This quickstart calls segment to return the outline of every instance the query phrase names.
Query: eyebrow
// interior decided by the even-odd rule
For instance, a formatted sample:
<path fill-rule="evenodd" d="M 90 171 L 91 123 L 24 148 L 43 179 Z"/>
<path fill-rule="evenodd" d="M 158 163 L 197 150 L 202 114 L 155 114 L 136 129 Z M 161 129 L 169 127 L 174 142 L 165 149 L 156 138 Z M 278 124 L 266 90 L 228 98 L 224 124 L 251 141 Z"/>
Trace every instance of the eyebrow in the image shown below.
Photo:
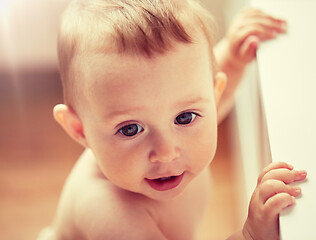
<path fill-rule="evenodd" d="M 144 110 L 146 108 L 143 106 L 136 106 L 138 107 L 122 108 L 124 107 L 117 109 L 110 111 L 109 116 L 114 117 L 116 117 L 122 115 L 128 115 L 129 113 L 133 113 Z M 179 102 L 174 105 L 175 108 L 184 108 L 198 103 L 202 103 L 205 104 L 209 102 L 210 100 L 211 99 L 200 97 L 196 97 L 198 98 L 189 99 Z"/>
<path fill-rule="evenodd" d="M 197 98 L 189 99 L 188 97 L 188 100 L 182 101 L 176 104 L 175 107 L 179 108 L 193 105 L 197 103 L 207 103 L 211 100 L 210 99 L 201 97 L 195 97 Z"/>
<path fill-rule="evenodd" d="M 126 109 L 128 108 L 121 108 L 111 111 L 110 111 L 109 115 L 112 117 L 114 117 L 122 115 L 126 115 L 131 112 L 134 112 L 141 111 L 145 108 L 142 106 L 138 107 L 133 107 Z"/>

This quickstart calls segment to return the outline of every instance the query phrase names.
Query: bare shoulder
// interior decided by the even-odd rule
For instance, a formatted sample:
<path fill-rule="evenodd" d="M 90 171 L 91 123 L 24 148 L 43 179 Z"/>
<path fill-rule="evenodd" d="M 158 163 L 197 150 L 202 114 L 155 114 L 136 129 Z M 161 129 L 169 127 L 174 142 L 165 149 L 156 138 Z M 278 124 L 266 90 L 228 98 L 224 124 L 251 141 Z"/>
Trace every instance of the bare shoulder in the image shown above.
<path fill-rule="evenodd" d="M 156 223 L 150 214 L 146 209 L 136 205 L 134 208 L 126 202 L 119 201 L 113 203 L 105 202 L 108 206 L 102 209 L 102 203 L 96 204 L 91 210 L 91 207 L 86 208 L 85 218 L 80 225 L 83 230 L 87 239 L 94 239 L 96 240 L 101 239 L 136 240 L 146 239 L 161 240 L 166 239 L 158 227 Z"/>
<path fill-rule="evenodd" d="M 86 151 L 78 161 L 67 181 L 61 201 L 65 202 L 60 206 L 65 210 L 59 211 L 64 218 L 68 218 L 68 222 L 72 222 L 73 228 L 76 232 L 81 232 L 84 238 L 93 240 L 102 239 L 127 239 L 131 240 L 136 239 L 151 239 L 156 240 L 165 239 L 152 216 L 148 202 L 143 197 L 133 193 L 122 190 L 111 184 L 108 180 L 104 178 L 97 165 L 90 151 Z"/>

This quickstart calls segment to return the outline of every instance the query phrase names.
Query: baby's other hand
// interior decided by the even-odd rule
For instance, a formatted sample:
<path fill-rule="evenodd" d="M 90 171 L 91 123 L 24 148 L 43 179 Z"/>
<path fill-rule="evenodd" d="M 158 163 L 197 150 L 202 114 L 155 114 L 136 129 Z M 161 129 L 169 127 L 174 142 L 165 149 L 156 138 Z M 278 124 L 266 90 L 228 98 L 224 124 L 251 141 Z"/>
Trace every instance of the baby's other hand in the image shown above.
<path fill-rule="evenodd" d="M 292 166 L 284 162 L 279 162 L 277 163 L 273 163 L 266 167 L 259 176 L 256 188 L 252 196 L 249 207 L 248 217 L 243 229 L 243 233 L 246 239 L 257 240 L 275 240 L 279 239 L 279 229 L 278 218 L 281 210 L 295 204 L 295 198 L 301 194 L 301 188 L 296 186 L 291 186 L 287 184 L 299 181 L 304 180 L 307 174 L 305 170 L 294 170 Z"/>
<path fill-rule="evenodd" d="M 228 30 L 225 37 L 228 42 L 232 61 L 240 64 L 244 66 L 251 61 L 256 57 L 256 51 L 260 42 L 270 39 L 274 38 L 280 34 L 286 32 L 286 22 L 283 20 L 272 16 L 261 11 L 257 9 L 250 8 L 242 11 L 236 16 Z"/>

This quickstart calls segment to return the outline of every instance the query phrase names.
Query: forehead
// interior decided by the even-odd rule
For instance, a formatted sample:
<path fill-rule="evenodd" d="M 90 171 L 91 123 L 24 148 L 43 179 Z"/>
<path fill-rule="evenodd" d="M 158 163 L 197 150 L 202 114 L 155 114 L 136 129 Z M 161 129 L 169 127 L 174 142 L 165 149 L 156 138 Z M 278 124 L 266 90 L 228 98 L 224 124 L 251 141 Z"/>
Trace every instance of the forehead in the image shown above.
<path fill-rule="evenodd" d="M 136 107 L 139 105 L 161 105 L 162 102 L 167 103 L 184 100 L 191 97 L 194 98 L 203 97 L 199 95 L 211 96 L 210 89 L 206 90 L 205 85 L 207 85 L 211 88 L 213 84 L 208 42 L 203 38 L 198 42 L 189 44 L 177 43 L 173 49 L 163 55 L 156 55 L 151 58 L 135 55 L 127 55 L 114 53 L 106 54 L 95 54 L 87 55 L 81 59 L 80 79 L 85 97 L 84 98 L 88 103 L 90 108 L 98 108 L 102 106 L 108 110 L 113 110 L 127 108 L 130 106 Z"/>

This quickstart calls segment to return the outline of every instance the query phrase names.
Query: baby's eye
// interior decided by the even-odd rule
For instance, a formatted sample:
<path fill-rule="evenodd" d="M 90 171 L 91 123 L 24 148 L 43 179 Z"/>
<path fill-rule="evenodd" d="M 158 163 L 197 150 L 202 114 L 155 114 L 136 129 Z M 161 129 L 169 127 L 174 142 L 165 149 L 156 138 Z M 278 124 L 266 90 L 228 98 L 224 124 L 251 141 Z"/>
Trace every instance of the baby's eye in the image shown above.
<path fill-rule="evenodd" d="M 119 132 L 125 136 L 130 137 L 135 135 L 144 130 L 140 125 L 136 124 L 130 124 L 125 126 L 120 129 L 119 129 L 118 133 Z"/>
<path fill-rule="evenodd" d="M 185 112 L 180 114 L 176 117 L 174 122 L 176 123 L 174 124 L 178 124 L 185 125 L 191 123 L 196 117 L 198 115 L 192 112 Z"/>

